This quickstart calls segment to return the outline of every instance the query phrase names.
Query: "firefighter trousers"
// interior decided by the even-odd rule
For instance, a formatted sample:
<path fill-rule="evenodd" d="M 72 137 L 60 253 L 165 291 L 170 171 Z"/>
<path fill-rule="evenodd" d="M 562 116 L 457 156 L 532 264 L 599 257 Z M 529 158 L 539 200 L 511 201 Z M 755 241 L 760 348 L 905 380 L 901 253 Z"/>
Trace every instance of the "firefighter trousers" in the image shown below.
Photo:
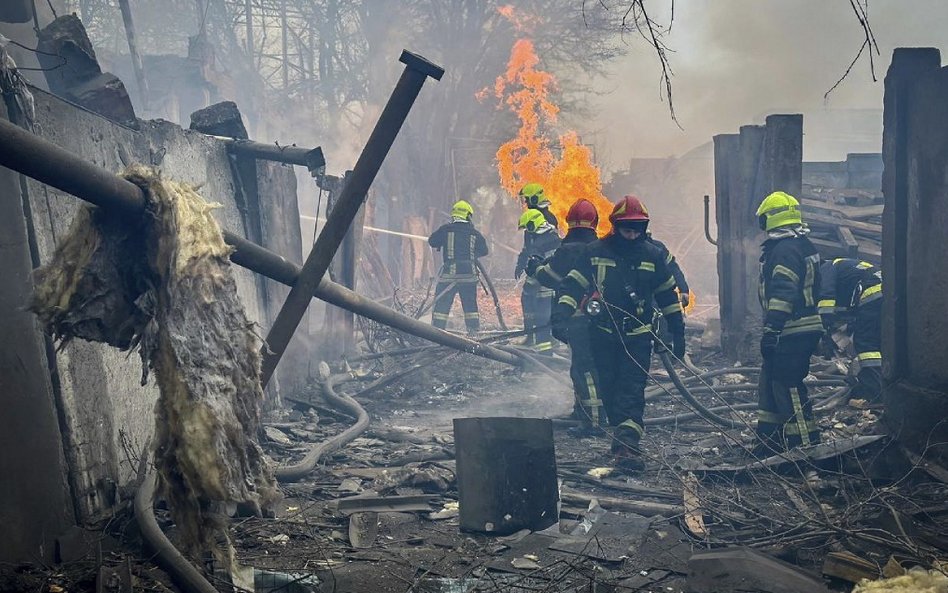
<path fill-rule="evenodd" d="M 820 442 L 819 430 L 813 418 L 813 412 L 807 389 L 803 381 L 809 372 L 810 358 L 815 351 L 820 339 L 820 334 L 814 333 L 781 336 L 774 354 L 763 361 L 758 388 L 758 417 L 757 434 L 765 448 L 764 453 L 778 453 L 800 445 L 811 445 Z"/>
<path fill-rule="evenodd" d="M 570 374 L 574 391 L 574 416 L 581 421 L 584 426 L 605 426 L 607 415 L 603 406 L 603 402 L 599 394 L 599 382 L 598 374 L 591 349 L 589 319 L 584 315 L 574 315 L 567 323 L 570 350 L 571 354 Z"/>
<path fill-rule="evenodd" d="M 448 279 L 439 279 L 435 290 L 436 298 L 433 309 L 432 322 L 434 326 L 442 329 L 446 327 L 456 294 L 460 296 L 461 306 L 464 313 L 465 326 L 470 333 L 477 332 L 479 328 L 479 315 L 477 301 L 477 281 L 476 276 L 470 278 Z"/>
<path fill-rule="evenodd" d="M 543 287 L 534 280 L 530 279 L 525 283 L 521 295 L 521 301 L 524 323 L 524 329 L 527 334 L 526 344 L 532 346 L 539 354 L 552 354 L 553 343 L 552 338 L 552 329 L 550 324 L 553 302 L 553 291 Z"/>
<path fill-rule="evenodd" d="M 872 400 L 878 399 L 881 395 L 881 368 L 882 364 L 881 343 L 881 323 L 883 300 L 880 298 L 872 301 L 859 304 L 856 309 L 855 317 L 853 321 L 853 344 L 856 352 L 860 370 L 857 376 L 857 384 L 853 391 L 855 397 Z"/>
<path fill-rule="evenodd" d="M 615 453 L 625 446 L 637 450 L 644 431 L 645 388 L 648 378 L 652 348 L 652 339 L 649 333 L 621 337 L 593 326 L 590 330 L 591 351 L 599 379 L 599 390 L 610 425 L 615 428 L 612 449 Z"/>

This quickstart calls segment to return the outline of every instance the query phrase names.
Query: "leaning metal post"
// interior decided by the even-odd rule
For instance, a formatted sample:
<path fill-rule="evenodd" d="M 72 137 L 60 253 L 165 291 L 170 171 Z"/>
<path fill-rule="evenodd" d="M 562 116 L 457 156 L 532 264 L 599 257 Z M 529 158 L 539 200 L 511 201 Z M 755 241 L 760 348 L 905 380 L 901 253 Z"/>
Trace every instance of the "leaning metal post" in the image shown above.
<path fill-rule="evenodd" d="M 145 206 L 145 196 L 139 187 L 107 170 L 85 161 L 66 150 L 0 117 L 0 165 L 8 168 L 103 208 L 121 211 L 131 216 L 140 216 Z M 329 303 L 352 311 L 357 314 L 416 336 L 450 348 L 511 365 L 521 365 L 516 355 L 444 331 L 394 311 L 324 278 L 314 290 L 313 295 Z M 283 257 L 228 231 L 223 231 L 225 242 L 236 248 L 231 258 L 234 263 L 288 286 L 296 284 L 301 268 Z"/>
<path fill-rule="evenodd" d="M 365 199 L 368 191 L 424 83 L 428 77 L 439 81 L 445 70 L 418 56 L 404 50 L 400 59 L 406 66 L 367 143 L 332 210 L 297 279 L 276 318 L 267 336 L 263 354 L 261 382 L 266 386 L 299 324 L 315 291 L 323 278 L 335 254 Z"/>

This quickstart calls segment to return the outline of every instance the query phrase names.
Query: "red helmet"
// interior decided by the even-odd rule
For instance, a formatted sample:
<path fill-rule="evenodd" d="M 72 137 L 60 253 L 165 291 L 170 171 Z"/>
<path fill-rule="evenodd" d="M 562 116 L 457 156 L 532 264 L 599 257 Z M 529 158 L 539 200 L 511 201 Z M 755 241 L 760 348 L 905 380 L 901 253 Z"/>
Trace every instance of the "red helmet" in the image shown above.
<path fill-rule="evenodd" d="M 618 222 L 623 221 L 649 221 L 649 216 L 648 211 L 640 199 L 632 195 L 626 195 L 616 203 L 609 219 L 614 225 Z"/>
<path fill-rule="evenodd" d="M 569 229 L 580 228 L 589 228 L 594 229 L 598 226 L 599 218 L 596 207 L 589 201 L 585 199 L 578 199 L 570 208 L 567 214 L 566 219 Z"/>

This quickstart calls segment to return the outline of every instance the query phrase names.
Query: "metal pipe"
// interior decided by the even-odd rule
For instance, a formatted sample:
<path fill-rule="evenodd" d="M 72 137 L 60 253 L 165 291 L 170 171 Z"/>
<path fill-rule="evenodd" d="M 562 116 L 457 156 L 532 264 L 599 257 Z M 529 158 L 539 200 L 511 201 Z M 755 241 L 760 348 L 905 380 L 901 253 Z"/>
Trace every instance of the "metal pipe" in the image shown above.
<path fill-rule="evenodd" d="M 133 216 L 140 215 L 145 207 L 144 193 L 138 186 L 104 169 L 83 160 L 70 152 L 15 125 L 0 118 L 0 165 L 8 168 L 103 208 L 117 210 Z M 376 303 L 324 278 L 313 292 L 313 296 L 362 316 L 447 347 L 514 366 L 521 364 L 516 356 L 438 329 Z M 234 263 L 288 286 L 294 286 L 300 273 L 300 267 L 281 256 L 228 231 L 223 231 L 224 240 L 236 249 L 230 258 Z"/>
<path fill-rule="evenodd" d="M 264 387 L 271 377 L 329 266 L 365 199 L 368 191 L 424 83 L 428 77 L 440 80 L 444 70 L 419 56 L 403 50 L 400 60 L 406 66 L 374 129 L 332 209 L 325 224 L 300 273 L 297 281 L 292 287 L 267 336 L 263 356 L 261 380 Z"/>
<path fill-rule="evenodd" d="M 141 58 L 137 48 L 135 30 L 129 0 L 119 0 L 119 3 L 122 15 L 131 59 L 138 85 L 143 110 L 148 110 L 149 90 Z"/>
<path fill-rule="evenodd" d="M 326 163 L 321 146 L 310 149 L 294 146 L 281 146 L 274 144 L 269 144 L 243 139 L 234 139 L 215 136 L 226 144 L 229 151 L 235 154 L 265 160 L 307 167 L 312 176 L 322 172 Z"/>
<path fill-rule="evenodd" d="M 146 545 L 155 555 L 156 563 L 170 574 L 175 584 L 187 593 L 219 593 L 201 573 L 168 539 L 161 530 L 153 513 L 153 502 L 157 476 L 149 463 L 147 473 L 137 491 L 134 500 L 134 513 L 138 526 Z"/>
<path fill-rule="evenodd" d="M 710 199 L 709 195 L 704 195 L 704 231 L 706 239 L 713 245 L 717 246 L 717 240 L 711 237 L 710 230 Z"/>

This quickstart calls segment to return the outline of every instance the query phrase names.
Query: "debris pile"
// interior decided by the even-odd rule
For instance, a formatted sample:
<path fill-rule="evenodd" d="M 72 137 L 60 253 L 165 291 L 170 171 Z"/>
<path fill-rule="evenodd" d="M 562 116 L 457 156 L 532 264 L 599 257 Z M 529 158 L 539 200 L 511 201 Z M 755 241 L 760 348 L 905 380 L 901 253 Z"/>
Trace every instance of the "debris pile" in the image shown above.
<path fill-rule="evenodd" d="M 122 176 L 146 190 L 146 213 L 136 221 L 93 207 L 82 207 L 50 263 L 37 271 L 33 310 L 62 346 L 75 338 L 107 343 L 122 350 L 140 350 L 143 385 L 150 369 L 154 373 L 161 393 L 156 408 L 156 463 L 167 499 L 187 551 L 215 549 L 226 532 L 214 519 L 226 502 L 246 506 L 258 511 L 279 495 L 266 459 L 255 438 L 259 426 L 258 407 L 261 400 L 259 340 L 239 301 L 228 257 L 231 251 L 210 213 L 216 206 L 205 202 L 190 186 L 161 179 L 154 169 L 137 166 L 127 169 Z M 217 558 L 229 567 L 229 552 Z"/>

